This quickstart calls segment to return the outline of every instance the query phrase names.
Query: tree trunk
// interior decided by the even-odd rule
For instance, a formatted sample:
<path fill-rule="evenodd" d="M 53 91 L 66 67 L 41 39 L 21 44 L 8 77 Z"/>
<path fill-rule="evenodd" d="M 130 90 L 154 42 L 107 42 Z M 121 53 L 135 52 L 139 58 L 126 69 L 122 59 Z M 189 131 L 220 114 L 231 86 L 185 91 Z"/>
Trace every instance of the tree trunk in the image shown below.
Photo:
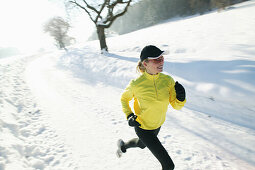
<path fill-rule="evenodd" d="M 108 51 L 108 47 L 107 47 L 106 43 L 105 30 L 104 32 L 105 28 L 101 26 L 97 26 L 97 32 L 100 43 L 101 51 L 106 50 L 104 51 Z"/>
<path fill-rule="evenodd" d="M 59 40 L 59 48 L 62 49 L 63 49 L 67 52 L 68 51 L 67 48 L 66 48 L 64 43 L 62 43 L 64 42 Z"/>

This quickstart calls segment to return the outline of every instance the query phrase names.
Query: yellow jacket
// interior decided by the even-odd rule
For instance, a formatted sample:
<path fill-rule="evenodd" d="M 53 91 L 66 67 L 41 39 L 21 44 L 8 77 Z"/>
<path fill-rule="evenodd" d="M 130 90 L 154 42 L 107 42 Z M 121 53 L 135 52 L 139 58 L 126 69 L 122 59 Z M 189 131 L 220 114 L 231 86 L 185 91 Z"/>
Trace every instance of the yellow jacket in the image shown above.
<path fill-rule="evenodd" d="M 141 124 L 140 128 L 148 130 L 152 130 L 158 128 L 164 123 L 169 103 L 171 104 L 173 108 L 179 110 L 183 107 L 186 102 L 186 100 L 182 102 L 177 100 L 176 96 L 175 87 L 174 89 L 175 82 L 172 77 L 169 76 L 162 73 L 155 75 L 151 75 L 146 72 L 137 78 L 131 81 L 124 91 L 121 97 L 122 108 L 124 112 L 127 116 L 133 112 L 130 107 L 129 103 L 134 97 L 134 110 L 137 117 L 137 121 Z"/>

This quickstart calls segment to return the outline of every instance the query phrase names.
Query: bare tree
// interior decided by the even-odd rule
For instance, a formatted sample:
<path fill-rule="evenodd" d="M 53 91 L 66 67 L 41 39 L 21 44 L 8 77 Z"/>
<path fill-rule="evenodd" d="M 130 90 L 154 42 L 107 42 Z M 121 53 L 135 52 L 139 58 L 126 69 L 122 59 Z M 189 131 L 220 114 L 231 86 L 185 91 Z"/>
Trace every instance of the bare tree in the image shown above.
<path fill-rule="evenodd" d="M 70 26 L 70 24 L 62 18 L 60 17 L 55 17 L 51 19 L 44 25 L 44 32 L 48 32 L 55 40 L 57 44 L 57 45 L 61 50 L 62 48 L 65 49 L 67 52 L 66 46 L 70 45 L 72 40 L 73 42 L 74 40 L 74 38 L 68 36 L 67 34 L 69 30 Z"/>
<path fill-rule="evenodd" d="M 78 7 L 85 11 L 89 16 L 91 20 L 92 20 L 96 27 L 101 49 L 103 52 L 103 50 L 108 51 L 108 48 L 106 43 L 105 30 L 107 28 L 109 28 L 116 19 L 117 18 L 123 15 L 127 12 L 128 7 L 129 7 L 132 0 L 97 0 L 97 2 L 89 0 L 69 0 L 70 3 L 73 4 Z"/>

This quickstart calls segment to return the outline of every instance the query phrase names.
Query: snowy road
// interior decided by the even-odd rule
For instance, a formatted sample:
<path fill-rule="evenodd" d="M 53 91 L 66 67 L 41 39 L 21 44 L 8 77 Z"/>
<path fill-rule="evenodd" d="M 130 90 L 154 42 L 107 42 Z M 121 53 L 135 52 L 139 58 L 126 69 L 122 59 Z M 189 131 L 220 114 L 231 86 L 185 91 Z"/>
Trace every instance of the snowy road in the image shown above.
<path fill-rule="evenodd" d="M 0 169 L 5 170 L 24 169 L 28 170 L 37 169 L 46 169 L 50 167 L 58 169 L 75 167 L 72 160 L 72 156 L 67 147 L 63 141 L 56 132 L 48 123 L 48 118 L 44 111 L 41 110 L 26 82 L 25 71 L 27 64 L 31 62 L 36 56 L 32 56 L 30 57 L 24 57 L 20 59 L 2 59 L 0 63 L 0 113 L 1 117 L 0 122 Z"/>
<path fill-rule="evenodd" d="M 70 70 L 66 70 L 62 67 L 58 65 L 58 57 L 53 54 L 49 54 L 30 63 L 26 72 L 28 82 L 38 101 L 43 113 L 47 115 L 50 128 L 55 129 L 58 135 L 63 141 L 71 153 L 78 169 L 109 169 L 159 169 L 159 164 L 147 149 L 143 150 L 130 150 L 120 160 L 115 157 L 116 142 L 120 137 L 127 140 L 135 136 L 133 129 L 128 127 L 121 109 L 119 100 L 122 89 L 98 82 L 93 84 L 86 80 L 75 76 Z M 223 121 L 211 118 L 201 113 L 184 108 L 182 111 L 169 110 L 167 120 L 159 135 L 160 139 L 167 149 L 176 164 L 176 169 L 254 169 L 254 139 L 254 133 L 248 130 Z"/>

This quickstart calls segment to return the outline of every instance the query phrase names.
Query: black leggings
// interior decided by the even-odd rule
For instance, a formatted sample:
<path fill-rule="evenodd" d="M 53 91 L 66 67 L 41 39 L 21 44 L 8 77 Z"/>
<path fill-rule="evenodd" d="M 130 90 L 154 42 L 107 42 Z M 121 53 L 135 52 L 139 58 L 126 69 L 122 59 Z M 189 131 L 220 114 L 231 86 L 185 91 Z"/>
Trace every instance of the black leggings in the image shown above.
<path fill-rule="evenodd" d="M 158 160 L 161 164 L 162 166 L 162 170 L 173 170 L 174 168 L 174 164 L 172 160 L 163 146 L 159 140 L 157 136 L 160 130 L 160 128 L 153 130 L 145 130 L 138 127 L 135 127 L 135 131 L 137 135 L 140 138 L 135 138 L 125 143 L 125 147 L 126 149 L 135 147 L 139 147 L 143 149 L 143 148 L 147 147 L 153 154 Z"/>

